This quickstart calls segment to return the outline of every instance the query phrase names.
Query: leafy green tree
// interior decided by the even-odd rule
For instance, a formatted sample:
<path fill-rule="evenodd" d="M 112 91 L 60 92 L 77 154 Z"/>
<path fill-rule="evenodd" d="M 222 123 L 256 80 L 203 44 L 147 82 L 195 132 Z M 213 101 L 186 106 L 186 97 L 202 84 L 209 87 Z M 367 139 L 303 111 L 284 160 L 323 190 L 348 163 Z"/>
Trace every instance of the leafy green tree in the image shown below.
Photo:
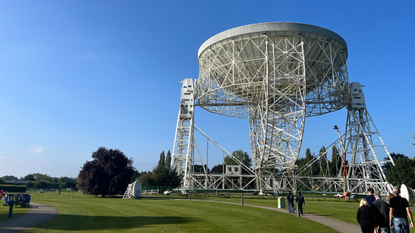
<path fill-rule="evenodd" d="M 391 157 L 394 162 L 396 163 L 396 161 L 400 158 L 408 159 L 408 157 L 403 154 L 399 153 L 394 153 L 394 152 L 390 154 Z M 385 175 L 387 175 L 389 171 L 392 166 L 392 163 L 391 162 L 387 162 L 382 165 L 382 167 L 384 171 Z M 389 160 L 389 157 L 385 157 L 384 160 Z"/>
<path fill-rule="evenodd" d="M 35 181 L 35 179 L 33 175 L 31 174 L 26 175 L 24 178 L 23 176 L 23 180 L 30 181 Z"/>
<path fill-rule="evenodd" d="M 93 161 L 87 161 L 84 165 L 78 176 L 79 180 L 79 187 L 83 188 L 85 193 L 93 195 L 102 195 L 104 198 L 106 195 L 121 194 L 126 190 L 134 170 L 132 159 L 125 156 L 124 153 L 117 149 L 108 149 L 104 147 L 100 147 L 98 150 L 92 153 Z"/>
<path fill-rule="evenodd" d="M 66 181 L 61 183 L 60 183 L 59 187 L 60 189 L 69 188 L 73 189 L 76 188 L 76 183 L 71 181 Z"/>
<path fill-rule="evenodd" d="M 176 171 L 169 168 L 167 168 L 164 166 L 159 169 L 158 169 L 155 174 L 156 176 L 157 186 L 164 186 L 175 187 L 179 186 L 181 182 L 181 178 L 177 173 Z"/>
<path fill-rule="evenodd" d="M 338 175 L 341 168 L 342 162 L 342 160 L 339 152 L 337 148 L 338 147 L 333 146 L 332 149 L 332 159 L 330 163 L 330 176 L 334 177 Z"/>
<path fill-rule="evenodd" d="M 223 171 L 223 165 L 221 164 L 219 164 L 213 167 L 212 168 L 210 173 L 215 174 L 221 174 L 225 171 Z"/>
<path fill-rule="evenodd" d="M 172 159 L 170 149 L 167 153 L 166 158 L 166 167 L 169 167 L 170 169 L 171 161 Z"/>
<path fill-rule="evenodd" d="M 143 172 L 140 176 L 139 178 L 142 183 L 142 186 L 157 186 L 157 176 L 151 172 L 150 171 L 148 172 Z"/>
<path fill-rule="evenodd" d="M 170 168 L 171 154 L 169 150 L 166 157 L 164 151 L 160 154 L 160 158 L 157 167 L 154 168 L 151 174 L 145 175 L 142 180 L 140 175 L 140 179 L 141 181 L 144 186 L 163 186 L 176 187 L 180 184 L 181 180 L 181 178 L 177 173 L 176 171 Z"/>
<path fill-rule="evenodd" d="M 248 152 L 244 152 L 241 150 L 237 150 L 232 153 L 232 156 L 236 158 L 240 161 L 245 165 L 250 168 L 252 165 L 252 160 L 248 154 L 246 153 Z M 237 165 L 237 161 L 236 163 L 230 156 L 226 156 L 224 159 L 225 166 L 226 165 Z"/>
<path fill-rule="evenodd" d="M 5 180 L 19 180 L 18 177 L 11 175 L 5 175 L 7 176 L 0 177 L 1 178 L 3 178 Z"/>
<path fill-rule="evenodd" d="M 320 175 L 325 176 L 329 175 L 327 174 L 329 170 L 329 162 L 327 158 L 327 154 L 326 149 L 324 146 L 320 149 L 319 154 L 320 158 L 319 161 L 321 169 L 320 171 Z"/>
<path fill-rule="evenodd" d="M 158 167 L 165 167 L 165 161 L 166 163 L 165 158 L 165 154 L 163 150 L 161 154 L 160 153 L 160 158 L 158 163 Z"/>
<path fill-rule="evenodd" d="M 390 168 L 386 177 L 388 182 L 395 186 L 399 186 L 402 184 L 404 184 L 410 187 L 415 187 L 415 178 L 414 174 L 415 168 L 415 161 L 412 159 L 406 158 L 408 157 L 404 158 L 400 157 L 395 163 L 395 165 Z"/>
<path fill-rule="evenodd" d="M 193 167 L 193 171 L 196 173 L 205 173 L 205 168 L 207 172 L 208 174 L 209 172 L 208 168 L 207 170 L 207 165 L 201 166 L 203 165 L 195 164 Z"/>
<path fill-rule="evenodd" d="M 134 171 L 130 180 L 130 183 L 132 183 L 137 180 L 140 176 L 140 174 L 135 168 Z"/>
<path fill-rule="evenodd" d="M 50 185 L 49 181 L 45 181 L 41 180 L 40 181 L 36 181 L 36 183 L 34 185 L 35 188 L 42 189 L 47 189 Z"/>
<path fill-rule="evenodd" d="M 29 181 L 26 183 L 26 187 L 29 188 L 34 188 L 35 186 L 35 182 L 33 181 Z"/>

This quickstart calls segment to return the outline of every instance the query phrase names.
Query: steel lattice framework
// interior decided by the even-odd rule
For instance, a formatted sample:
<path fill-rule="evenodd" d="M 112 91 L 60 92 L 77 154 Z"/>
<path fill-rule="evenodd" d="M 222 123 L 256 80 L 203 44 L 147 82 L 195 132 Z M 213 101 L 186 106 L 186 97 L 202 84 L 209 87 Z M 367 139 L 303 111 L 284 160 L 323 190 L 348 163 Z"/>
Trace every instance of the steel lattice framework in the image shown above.
<path fill-rule="evenodd" d="M 208 40 L 200 47 L 198 55 L 200 70 L 198 79 L 193 84 L 191 79 L 183 80 L 181 103 L 174 141 L 172 167 L 184 175 L 183 189 L 197 188 L 208 189 L 221 187 L 225 189 L 243 189 L 256 180 L 256 189 L 295 189 L 298 184 L 309 186 L 312 191 L 316 186 L 321 190 L 336 190 L 345 182 L 339 177 L 325 177 L 301 176 L 302 168 L 295 174 L 295 163 L 299 154 L 303 137 L 305 118 L 333 112 L 348 106 L 349 110 L 345 143 L 350 150 L 351 160 L 349 167 L 350 189 L 361 190 L 366 185 L 382 182 L 382 189 L 387 190 L 385 178 L 373 148 L 371 137 L 379 132 L 370 132 L 368 113 L 365 106 L 352 106 L 354 95 L 350 87 L 347 71 L 347 45 L 343 38 L 331 31 L 317 26 L 294 23 L 263 23 L 239 27 L 217 34 Z M 194 165 L 194 146 L 198 147 L 194 137 L 194 105 L 199 106 L 210 112 L 230 117 L 245 118 L 249 119 L 251 149 L 254 165 L 248 174 L 234 178 L 223 175 L 197 174 L 191 171 Z M 230 155 L 227 151 L 223 150 L 225 154 Z M 243 164 L 233 158 L 239 164 Z"/>
<path fill-rule="evenodd" d="M 269 169 L 285 169 L 293 167 L 300 151 L 304 128 L 305 117 L 323 114 L 338 110 L 346 105 L 349 97 L 347 69 L 346 70 L 347 49 L 346 44 L 342 38 L 331 31 L 310 25 L 287 23 L 265 23 L 245 26 L 223 32 L 227 35 L 224 39 L 222 33 L 213 37 L 202 45 L 199 54 L 200 75 L 196 85 L 198 105 L 211 112 L 227 116 L 249 118 L 250 126 L 251 147 L 254 163 L 254 170 Z"/>

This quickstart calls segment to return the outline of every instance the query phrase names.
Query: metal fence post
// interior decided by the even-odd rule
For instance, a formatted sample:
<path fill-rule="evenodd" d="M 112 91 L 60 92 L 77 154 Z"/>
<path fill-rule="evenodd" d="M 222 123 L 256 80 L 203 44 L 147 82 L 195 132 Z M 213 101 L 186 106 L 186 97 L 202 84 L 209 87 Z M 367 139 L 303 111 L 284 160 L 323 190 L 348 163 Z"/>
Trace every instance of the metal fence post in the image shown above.
<path fill-rule="evenodd" d="M 13 199 L 11 199 L 9 203 L 10 205 L 8 217 L 9 218 L 13 217 L 12 216 L 13 206 L 14 202 L 13 204 Z"/>
<path fill-rule="evenodd" d="M 243 207 L 244 203 L 244 198 L 242 193 L 241 198 L 241 204 Z"/>

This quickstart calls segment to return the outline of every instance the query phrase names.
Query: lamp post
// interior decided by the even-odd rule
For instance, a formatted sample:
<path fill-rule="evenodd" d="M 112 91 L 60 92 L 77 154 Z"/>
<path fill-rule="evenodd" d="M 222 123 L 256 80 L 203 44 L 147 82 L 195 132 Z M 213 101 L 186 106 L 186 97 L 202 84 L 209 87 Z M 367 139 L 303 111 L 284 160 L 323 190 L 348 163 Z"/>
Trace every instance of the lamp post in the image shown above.
<path fill-rule="evenodd" d="M 334 124 L 333 129 L 337 130 L 337 131 L 339 135 L 340 141 L 342 147 L 344 158 L 344 162 L 343 160 L 344 164 L 344 192 L 346 192 L 346 185 L 347 181 L 346 174 L 346 154 L 344 146 L 342 140 L 341 134 L 337 125 L 335 125 Z"/>

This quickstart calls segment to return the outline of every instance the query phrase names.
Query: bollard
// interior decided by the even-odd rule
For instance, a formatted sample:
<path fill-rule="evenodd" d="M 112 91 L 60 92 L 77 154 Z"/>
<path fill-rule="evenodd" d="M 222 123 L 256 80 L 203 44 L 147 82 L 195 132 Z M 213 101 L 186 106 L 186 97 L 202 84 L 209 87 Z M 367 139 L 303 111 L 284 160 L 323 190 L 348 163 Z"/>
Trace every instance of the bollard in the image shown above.
<path fill-rule="evenodd" d="M 13 199 L 11 199 L 9 203 L 10 203 L 10 207 L 9 211 L 8 218 L 11 218 L 12 217 L 13 205 Z"/>
<path fill-rule="evenodd" d="M 299 202 L 297 202 L 297 216 L 300 217 L 299 204 Z"/>
<path fill-rule="evenodd" d="M 243 207 L 244 203 L 244 198 L 242 193 L 241 198 L 241 204 Z"/>
<path fill-rule="evenodd" d="M 191 201 L 191 193 L 189 191 L 189 201 Z"/>

